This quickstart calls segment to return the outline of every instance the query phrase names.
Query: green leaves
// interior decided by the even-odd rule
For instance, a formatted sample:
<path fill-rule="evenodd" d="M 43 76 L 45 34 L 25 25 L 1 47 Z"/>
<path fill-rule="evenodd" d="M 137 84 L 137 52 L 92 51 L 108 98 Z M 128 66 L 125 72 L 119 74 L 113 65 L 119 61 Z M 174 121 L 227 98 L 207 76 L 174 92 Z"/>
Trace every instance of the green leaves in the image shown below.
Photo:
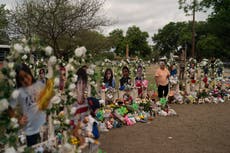
<path fill-rule="evenodd" d="M 170 22 L 170 23 L 166 25 L 161 29 L 158 32 L 158 34 L 155 34 L 152 38 L 152 39 L 156 44 L 156 48 L 160 51 L 160 55 L 169 55 L 170 52 L 178 50 L 178 48 L 177 47 L 185 44 L 185 42 L 191 41 L 191 37 L 187 37 L 191 31 L 189 28 L 189 24 L 185 22 L 181 22 L 173 23 L 175 22 Z"/>
<path fill-rule="evenodd" d="M 149 37 L 149 34 L 146 32 L 141 31 L 140 28 L 134 25 L 134 26 L 129 27 L 126 33 L 126 36 L 124 36 L 123 31 L 120 29 L 116 29 L 111 32 L 109 38 L 112 43 L 112 47 L 116 48 L 115 49 L 115 51 L 118 55 L 125 56 L 126 46 L 127 44 L 129 48 L 129 56 L 132 57 L 130 56 L 135 57 L 133 56 L 143 57 L 150 54 L 151 53 L 151 49 L 149 45 L 148 44 L 147 38 Z"/>
<path fill-rule="evenodd" d="M 28 1 L 24 0 L 17 5 L 15 10 L 12 10 L 11 14 L 11 18 L 12 25 L 16 24 L 18 26 L 12 28 L 11 31 L 16 33 L 17 31 L 21 34 L 27 36 L 25 37 L 30 37 L 35 34 L 39 36 L 47 44 L 54 48 L 55 55 L 65 56 L 70 51 L 77 47 L 76 39 L 81 31 L 86 30 L 91 30 L 97 28 L 97 27 L 106 25 L 109 21 L 104 17 L 102 18 L 99 14 L 100 10 L 105 2 L 97 0 L 91 1 L 92 0 L 77 1 L 73 2 L 64 0 L 48 0 L 50 1 L 42 0 L 32 0 Z"/>

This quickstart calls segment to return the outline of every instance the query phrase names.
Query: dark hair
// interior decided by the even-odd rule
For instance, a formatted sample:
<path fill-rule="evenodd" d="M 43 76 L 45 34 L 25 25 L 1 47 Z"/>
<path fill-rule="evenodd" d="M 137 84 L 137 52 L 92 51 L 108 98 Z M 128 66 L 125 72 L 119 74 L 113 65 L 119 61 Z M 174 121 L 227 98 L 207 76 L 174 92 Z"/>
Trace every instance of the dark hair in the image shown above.
<path fill-rule="evenodd" d="M 81 69 L 80 67 L 76 73 L 77 77 L 78 75 L 77 79 L 78 78 L 76 83 L 78 83 L 81 79 L 83 82 L 83 83 L 87 84 L 88 76 L 87 78 L 87 73 L 85 67 L 81 67 Z"/>
<path fill-rule="evenodd" d="M 141 68 L 142 69 L 144 68 L 140 65 L 138 65 L 137 69 Z"/>
<path fill-rule="evenodd" d="M 104 83 L 108 82 L 110 87 L 111 85 L 112 87 L 113 73 L 111 68 L 107 68 L 104 74 L 104 80 L 103 81 Z M 109 79 L 107 79 L 107 73 L 110 72 L 111 74 L 111 78 Z"/>
<path fill-rule="evenodd" d="M 88 69 L 88 66 L 86 65 L 82 65 L 84 66 L 80 67 L 86 70 Z"/>
<path fill-rule="evenodd" d="M 65 67 L 64 66 L 60 66 L 59 71 L 66 71 Z"/>
<path fill-rule="evenodd" d="M 16 71 L 16 87 L 18 88 L 22 87 L 22 84 L 21 84 L 19 75 L 20 71 L 23 71 L 28 74 L 32 77 L 32 83 L 34 83 L 36 81 L 32 74 L 30 69 L 26 64 L 22 63 L 22 64 L 16 66 L 15 73 Z"/>
<path fill-rule="evenodd" d="M 128 67 L 126 66 L 125 65 L 122 69 L 122 73 L 125 69 L 126 70 L 128 71 L 128 74 L 130 72 Z"/>
<path fill-rule="evenodd" d="M 41 72 L 45 73 L 45 69 L 43 68 L 42 68 L 39 70 L 39 74 L 43 73 Z"/>

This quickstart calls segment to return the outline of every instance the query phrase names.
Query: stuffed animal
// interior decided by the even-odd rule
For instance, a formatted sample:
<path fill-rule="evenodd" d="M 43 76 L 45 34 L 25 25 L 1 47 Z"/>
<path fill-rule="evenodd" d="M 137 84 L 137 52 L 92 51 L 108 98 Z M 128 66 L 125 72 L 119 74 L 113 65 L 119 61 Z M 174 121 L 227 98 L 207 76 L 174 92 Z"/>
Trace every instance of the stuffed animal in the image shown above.
<path fill-rule="evenodd" d="M 128 126 L 130 126 L 134 124 L 128 117 L 128 116 L 127 114 L 124 118 L 124 120 Z"/>
<path fill-rule="evenodd" d="M 128 118 L 132 121 L 131 122 L 135 124 L 136 122 L 135 117 L 131 114 L 127 114 Z"/>
<path fill-rule="evenodd" d="M 168 112 L 168 116 L 173 116 L 177 115 L 176 111 L 173 109 L 169 108 Z"/>
<path fill-rule="evenodd" d="M 65 144 L 61 146 L 60 151 L 60 152 L 67 153 L 74 153 L 74 148 L 71 144 L 67 143 L 65 143 Z"/>
<path fill-rule="evenodd" d="M 218 96 L 218 101 L 222 103 L 224 102 L 224 99 L 220 96 L 219 98 Z"/>
<path fill-rule="evenodd" d="M 125 123 L 124 118 L 123 116 L 118 113 L 118 109 L 116 109 L 113 114 L 117 119 L 124 123 Z"/>
<path fill-rule="evenodd" d="M 204 104 L 205 102 L 203 98 L 201 98 L 198 100 L 198 104 Z"/>
<path fill-rule="evenodd" d="M 105 123 L 103 122 L 99 122 L 99 131 L 104 132 L 108 132 L 109 130 L 107 128 Z"/>
<path fill-rule="evenodd" d="M 162 110 L 161 110 L 157 113 L 161 116 L 167 116 L 168 115 L 166 111 Z"/>
<path fill-rule="evenodd" d="M 136 113 L 132 114 L 134 115 L 134 117 L 137 122 L 141 120 L 138 114 Z"/>
<path fill-rule="evenodd" d="M 205 99 L 204 97 L 204 102 L 207 103 L 211 103 L 210 99 L 207 97 Z"/>
<path fill-rule="evenodd" d="M 83 122 L 85 125 L 84 129 L 86 133 L 86 137 L 88 137 L 95 138 L 95 139 L 99 138 L 99 134 L 97 126 L 97 121 L 90 115 L 89 115 L 85 117 L 83 121 Z"/>
<path fill-rule="evenodd" d="M 82 126 L 83 126 L 81 122 L 79 122 L 74 128 L 72 134 L 73 136 L 79 140 L 79 142 L 77 142 L 79 145 L 80 146 L 85 144 L 85 137 L 83 137 L 82 132 Z"/>
<path fill-rule="evenodd" d="M 218 104 L 218 100 L 215 96 L 213 99 L 213 102 L 216 104 Z"/>
<path fill-rule="evenodd" d="M 122 123 L 121 122 L 114 119 L 113 120 L 113 126 L 114 128 L 118 128 L 122 127 Z"/>
<path fill-rule="evenodd" d="M 107 121 L 106 122 L 106 126 L 108 129 L 112 129 L 113 127 L 113 126 L 109 120 Z"/>
<path fill-rule="evenodd" d="M 183 104 L 183 98 L 181 94 L 180 95 L 179 91 L 177 91 L 174 96 L 176 102 L 180 103 L 178 104 Z"/>

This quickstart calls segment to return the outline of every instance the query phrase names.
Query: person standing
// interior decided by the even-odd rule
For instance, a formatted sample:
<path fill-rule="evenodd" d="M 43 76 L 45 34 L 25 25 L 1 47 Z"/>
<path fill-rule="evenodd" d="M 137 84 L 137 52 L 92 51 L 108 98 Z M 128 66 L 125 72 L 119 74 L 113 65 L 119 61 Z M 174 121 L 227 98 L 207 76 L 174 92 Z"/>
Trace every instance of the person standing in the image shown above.
<path fill-rule="evenodd" d="M 46 115 L 45 111 L 41 110 L 39 110 L 38 105 L 38 98 L 37 98 L 41 93 L 41 91 L 45 88 L 45 84 L 40 81 L 36 81 L 31 72 L 30 68 L 25 64 L 21 64 L 16 67 L 16 83 L 19 94 L 16 98 L 11 98 L 10 102 L 10 106 L 9 110 L 10 116 L 14 117 L 15 115 L 15 109 L 19 104 L 20 108 L 20 113 L 22 114 L 19 118 L 18 116 L 20 126 L 22 126 L 24 131 L 26 135 L 26 140 L 28 148 L 29 147 L 36 144 L 40 142 L 40 127 L 46 123 Z"/>
<path fill-rule="evenodd" d="M 165 64 L 162 60 L 160 63 L 160 68 L 158 68 L 155 74 L 155 81 L 158 88 L 158 96 L 159 98 L 166 97 L 168 94 L 168 83 L 169 83 L 168 79 L 170 75 L 170 73 L 166 67 L 165 68 Z"/>

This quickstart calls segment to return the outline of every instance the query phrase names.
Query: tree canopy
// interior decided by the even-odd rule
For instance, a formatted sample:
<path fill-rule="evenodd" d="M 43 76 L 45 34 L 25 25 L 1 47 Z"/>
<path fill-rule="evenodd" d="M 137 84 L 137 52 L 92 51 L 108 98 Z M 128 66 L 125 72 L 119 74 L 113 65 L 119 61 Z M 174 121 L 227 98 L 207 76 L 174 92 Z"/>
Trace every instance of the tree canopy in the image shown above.
<path fill-rule="evenodd" d="M 123 31 L 124 30 L 118 29 L 114 29 L 113 31 L 109 33 L 109 40 L 111 43 L 111 47 L 115 49 L 115 53 L 119 55 L 124 55 L 125 53 L 125 45 L 126 47 L 125 37 Z"/>
<path fill-rule="evenodd" d="M 151 49 L 148 44 L 147 37 L 148 39 L 149 35 L 147 32 L 142 32 L 139 27 L 135 26 L 131 26 L 133 27 L 129 27 L 126 34 L 126 41 L 129 46 L 130 57 L 131 56 L 138 56 L 145 57 L 147 54 L 147 56 L 151 53 Z"/>
<path fill-rule="evenodd" d="M 9 38 L 7 34 L 7 30 L 8 22 L 7 17 L 8 11 L 9 10 L 5 9 L 5 5 L 1 4 L 0 7 L 0 44 L 8 44 L 9 42 Z"/>
<path fill-rule="evenodd" d="M 132 27 L 128 27 L 128 29 L 126 33 L 126 37 L 125 35 L 124 37 L 123 30 L 119 29 L 116 29 L 111 32 L 110 31 L 109 38 L 112 43 L 112 47 L 116 48 L 115 49 L 115 52 L 120 55 L 125 55 L 126 45 L 130 46 L 129 47 L 129 56 L 134 56 L 145 57 L 145 56 L 150 54 L 151 53 L 151 49 L 148 43 L 147 39 L 149 36 L 150 35 L 146 32 L 141 31 L 139 27 L 135 26 L 130 26 Z"/>
<path fill-rule="evenodd" d="M 188 28 L 188 24 L 187 24 L 184 22 L 177 22 L 179 23 L 170 22 L 170 23 L 166 25 L 161 29 L 157 32 L 159 33 L 153 35 L 152 39 L 155 44 L 156 49 L 160 51 L 160 55 L 169 55 L 169 53 L 173 51 L 177 51 L 179 46 L 184 44 L 187 42 L 191 41 L 191 33 L 189 29 Z"/>
<path fill-rule="evenodd" d="M 230 55 L 230 18 L 229 14 L 230 10 L 230 1 L 228 0 L 203 0 L 201 3 L 201 5 L 205 11 L 207 8 L 212 9 L 212 11 L 207 20 L 209 32 L 218 39 L 218 43 L 220 43 L 218 50 L 220 53 L 221 51 L 221 55 L 227 59 L 229 59 Z"/>
<path fill-rule="evenodd" d="M 29 38 L 34 35 L 38 36 L 54 48 L 55 54 L 61 53 L 61 49 L 65 51 L 71 45 L 67 43 L 62 43 L 63 46 L 60 46 L 61 42 L 65 40 L 70 40 L 77 36 L 82 30 L 86 30 L 95 29 L 108 23 L 105 17 L 100 16 L 99 12 L 103 5 L 104 1 L 96 0 L 86 0 L 82 1 L 74 0 L 23 0 L 23 2 L 16 7 L 16 9 L 11 11 L 11 21 L 13 25 L 14 23 L 13 31 L 23 35 Z"/>

